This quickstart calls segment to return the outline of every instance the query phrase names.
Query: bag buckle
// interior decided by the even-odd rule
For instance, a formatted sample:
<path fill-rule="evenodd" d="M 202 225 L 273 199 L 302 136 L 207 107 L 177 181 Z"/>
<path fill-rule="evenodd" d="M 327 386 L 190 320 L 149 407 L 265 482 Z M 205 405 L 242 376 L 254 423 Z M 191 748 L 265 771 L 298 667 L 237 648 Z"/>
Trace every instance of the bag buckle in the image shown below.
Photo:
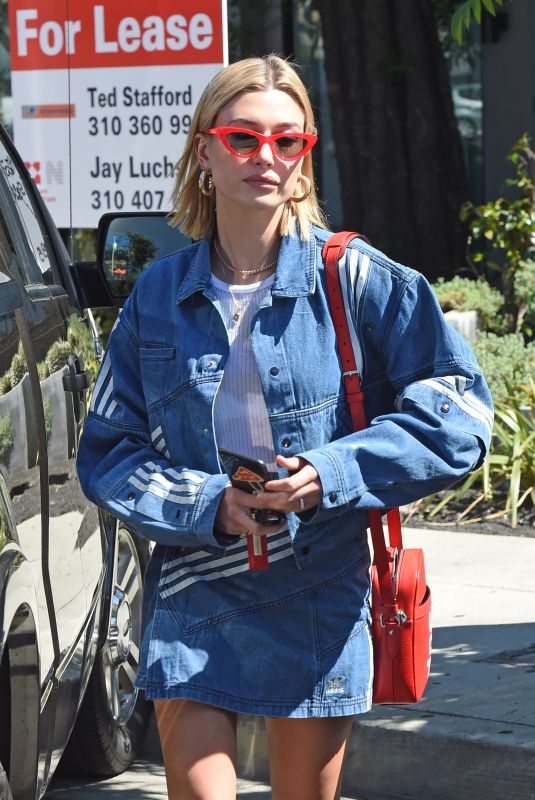
<path fill-rule="evenodd" d="M 403 610 L 399 609 L 393 616 L 388 616 L 386 623 L 382 611 L 380 614 L 380 624 L 383 628 L 393 624 L 400 626 L 405 623 L 410 621 L 408 617 Z"/>

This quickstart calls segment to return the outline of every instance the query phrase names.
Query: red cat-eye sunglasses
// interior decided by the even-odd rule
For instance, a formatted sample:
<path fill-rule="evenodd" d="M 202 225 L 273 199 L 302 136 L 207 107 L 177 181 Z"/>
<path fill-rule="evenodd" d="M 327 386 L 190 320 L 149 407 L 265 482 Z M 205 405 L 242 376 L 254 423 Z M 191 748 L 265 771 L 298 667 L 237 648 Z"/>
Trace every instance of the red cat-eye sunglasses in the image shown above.
<path fill-rule="evenodd" d="M 212 134 L 217 136 L 229 152 L 238 157 L 245 158 L 256 154 L 265 143 L 269 144 L 274 156 L 283 160 L 295 160 L 306 155 L 310 151 L 317 141 L 317 135 L 298 132 L 283 132 L 266 136 L 254 131 L 237 127 L 214 127 L 201 132 L 205 134 Z"/>

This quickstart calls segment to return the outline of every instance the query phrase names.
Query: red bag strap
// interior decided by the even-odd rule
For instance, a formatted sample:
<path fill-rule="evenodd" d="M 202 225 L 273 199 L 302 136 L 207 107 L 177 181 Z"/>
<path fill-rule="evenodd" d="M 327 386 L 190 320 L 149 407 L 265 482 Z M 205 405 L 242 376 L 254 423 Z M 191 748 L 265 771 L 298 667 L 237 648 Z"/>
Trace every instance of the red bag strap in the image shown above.
<path fill-rule="evenodd" d="M 340 284 L 338 265 L 346 250 L 348 243 L 355 238 L 360 238 L 369 243 L 368 239 L 363 235 L 353 232 L 342 231 L 332 235 L 323 246 L 322 254 L 326 269 L 327 293 L 343 370 L 344 383 L 354 429 L 356 431 L 367 427 L 364 403 L 364 395 L 362 391 L 346 315 L 346 310 Z M 369 512 L 370 528 L 380 586 L 382 604 L 395 606 L 389 567 L 390 557 L 386 548 L 381 512 L 372 508 Z M 403 547 L 399 509 L 395 508 L 386 513 L 390 547 L 399 549 Z"/>

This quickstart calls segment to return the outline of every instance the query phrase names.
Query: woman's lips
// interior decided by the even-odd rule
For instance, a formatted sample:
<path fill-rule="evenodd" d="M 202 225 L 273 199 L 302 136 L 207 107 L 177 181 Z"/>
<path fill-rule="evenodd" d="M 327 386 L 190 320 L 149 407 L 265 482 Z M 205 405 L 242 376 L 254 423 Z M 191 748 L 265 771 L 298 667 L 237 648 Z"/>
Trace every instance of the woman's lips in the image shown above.
<path fill-rule="evenodd" d="M 255 187 L 264 188 L 272 188 L 278 185 L 278 182 L 275 180 L 265 176 L 251 176 L 244 181 Z"/>

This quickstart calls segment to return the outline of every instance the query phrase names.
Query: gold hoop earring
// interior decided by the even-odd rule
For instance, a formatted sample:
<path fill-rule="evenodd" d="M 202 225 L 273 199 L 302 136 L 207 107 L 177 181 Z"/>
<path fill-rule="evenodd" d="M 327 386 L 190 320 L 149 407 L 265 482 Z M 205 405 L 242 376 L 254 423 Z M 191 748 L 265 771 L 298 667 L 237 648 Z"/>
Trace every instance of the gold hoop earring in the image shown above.
<path fill-rule="evenodd" d="M 293 202 L 298 203 L 302 202 L 308 198 L 311 193 L 312 189 L 311 187 L 311 183 L 307 176 L 300 174 L 298 179 L 304 183 L 305 189 L 304 193 L 300 196 L 297 197 L 293 196 L 290 198 Z"/>
<path fill-rule="evenodd" d="M 210 196 L 214 193 L 215 187 L 213 181 L 211 173 L 207 173 L 204 168 L 202 168 L 199 177 L 198 184 L 200 192 L 205 196 Z"/>

